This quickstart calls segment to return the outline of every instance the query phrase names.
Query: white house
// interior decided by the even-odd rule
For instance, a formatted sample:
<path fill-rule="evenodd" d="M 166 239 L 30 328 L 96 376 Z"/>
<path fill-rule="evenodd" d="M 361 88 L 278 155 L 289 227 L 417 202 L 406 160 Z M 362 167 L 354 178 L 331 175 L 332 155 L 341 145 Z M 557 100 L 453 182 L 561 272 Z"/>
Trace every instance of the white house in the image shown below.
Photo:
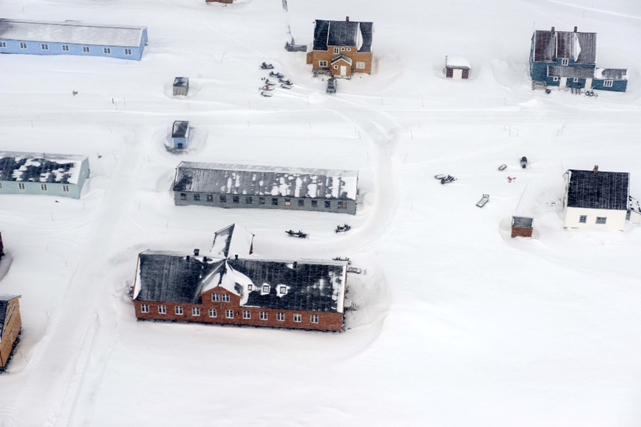
<path fill-rule="evenodd" d="M 593 170 L 569 170 L 564 174 L 565 182 L 565 192 L 563 202 L 564 228 L 586 228 L 606 230 L 623 230 L 628 212 L 629 188 L 629 173 L 599 171 L 596 165 Z"/>

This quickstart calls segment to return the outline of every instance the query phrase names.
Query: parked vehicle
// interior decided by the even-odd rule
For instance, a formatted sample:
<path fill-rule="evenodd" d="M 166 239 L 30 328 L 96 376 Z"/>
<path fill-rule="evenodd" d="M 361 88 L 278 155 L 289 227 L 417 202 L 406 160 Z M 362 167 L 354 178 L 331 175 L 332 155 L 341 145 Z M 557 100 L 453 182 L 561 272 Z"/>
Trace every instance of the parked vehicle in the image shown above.
<path fill-rule="evenodd" d="M 327 87 L 326 92 L 329 93 L 336 93 L 337 88 L 337 84 L 336 79 L 332 77 L 333 78 L 328 79 L 327 83 Z"/>
<path fill-rule="evenodd" d="M 272 68 L 274 68 L 272 64 L 270 64 L 263 62 L 260 68 L 264 70 L 274 69 Z"/>
<path fill-rule="evenodd" d="M 279 72 L 276 72 L 270 71 L 269 75 L 270 77 L 274 77 L 280 79 L 281 79 L 285 77 L 285 75 Z"/>
<path fill-rule="evenodd" d="M 290 229 L 291 230 L 287 230 L 286 232 L 289 236 L 301 238 L 307 238 L 308 235 L 300 230 L 297 232 L 294 231 Z"/>
<path fill-rule="evenodd" d="M 477 202 L 476 206 L 480 208 L 483 208 L 489 201 L 489 194 L 483 194 L 482 198 Z"/>
<path fill-rule="evenodd" d="M 293 85 L 281 84 L 281 86 L 280 84 L 281 88 L 286 89 L 290 89 L 294 86 Z"/>
<path fill-rule="evenodd" d="M 261 91 L 261 96 L 266 97 L 272 97 L 273 95 L 269 92 Z"/>
<path fill-rule="evenodd" d="M 259 90 L 264 91 L 273 91 L 275 87 L 267 85 L 265 85 L 259 88 Z"/>
<path fill-rule="evenodd" d="M 280 83 L 288 85 L 293 86 L 293 82 L 292 82 L 288 79 L 284 79 L 282 78 L 278 80 Z"/>
<path fill-rule="evenodd" d="M 526 168 L 528 164 L 528 160 L 526 156 L 523 156 L 520 160 L 521 167 L 524 169 Z"/>
<path fill-rule="evenodd" d="M 502 171 L 506 169 L 507 167 L 507 165 L 505 164 L 503 164 L 499 166 L 498 169 L 500 171 Z"/>
<path fill-rule="evenodd" d="M 456 178 L 450 175 L 448 175 L 444 177 L 440 180 L 441 182 L 441 184 L 445 184 L 453 182 L 457 179 Z"/>
<path fill-rule="evenodd" d="M 348 231 L 351 230 L 351 226 L 347 224 L 342 224 L 344 225 L 337 225 L 335 232 L 338 233 L 343 233 Z"/>

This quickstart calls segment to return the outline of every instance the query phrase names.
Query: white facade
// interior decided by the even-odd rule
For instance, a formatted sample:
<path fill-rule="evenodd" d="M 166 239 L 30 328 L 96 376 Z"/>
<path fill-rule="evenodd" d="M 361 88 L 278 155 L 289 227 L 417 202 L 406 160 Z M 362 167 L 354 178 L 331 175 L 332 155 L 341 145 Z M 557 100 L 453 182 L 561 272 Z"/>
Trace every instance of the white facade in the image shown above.
<path fill-rule="evenodd" d="M 591 209 L 585 208 L 566 207 L 564 214 L 564 228 L 583 228 L 605 230 L 618 230 L 623 231 L 626 219 L 627 211 L 621 210 Z M 603 223 L 603 218 L 605 218 L 605 223 Z M 599 222 L 596 221 L 599 217 Z"/>

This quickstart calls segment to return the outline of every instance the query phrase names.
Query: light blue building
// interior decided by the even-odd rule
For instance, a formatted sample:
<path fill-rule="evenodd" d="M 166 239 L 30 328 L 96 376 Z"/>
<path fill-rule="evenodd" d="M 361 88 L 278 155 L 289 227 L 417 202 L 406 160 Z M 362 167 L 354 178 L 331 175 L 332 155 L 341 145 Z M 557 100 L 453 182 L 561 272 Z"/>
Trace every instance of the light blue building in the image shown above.
<path fill-rule="evenodd" d="M 0 19 L 0 53 L 50 55 L 60 55 L 64 54 L 111 57 L 123 59 L 140 60 L 147 42 L 147 29 L 143 27 L 135 27 L 83 24 L 73 21 L 68 21 L 55 23 L 20 20 Z"/>
<path fill-rule="evenodd" d="M 533 83 L 533 88 L 552 86 L 563 88 L 593 89 L 625 92 L 627 88 L 627 69 L 602 69 L 596 68 L 596 33 L 578 32 L 576 26 L 573 32 L 557 31 L 552 26 L 551 30 L 535 31 L 532 38 L 530 57 L 530 73 Z"/>
<path fill-rule="evenodd" d="M 90 173 L 88 158 L 84 156 L 70 155 L 0 151 L 0 195 L 9 194 L 26 194 L 49 195 L 61 197 L 80 198 L 82 188 Z"/>
<path fill-rule="evenodd" d="M 172 137 L 174 148 L 179 149 L 183 149 L 187 148 L 190 132 L 189 121 L 178 121 L 178 120 L 173 123 L 172 130 Z"/>

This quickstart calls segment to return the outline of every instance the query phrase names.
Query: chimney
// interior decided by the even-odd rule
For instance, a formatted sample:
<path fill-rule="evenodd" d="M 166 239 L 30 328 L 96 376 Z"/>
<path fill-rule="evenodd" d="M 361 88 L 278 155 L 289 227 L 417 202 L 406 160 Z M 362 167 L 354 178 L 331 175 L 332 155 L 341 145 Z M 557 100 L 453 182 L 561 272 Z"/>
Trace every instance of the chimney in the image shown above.
<path fill-rule="evenodd" d="M 551 32 L 554 32 L 555 31 L 555 27 L 553 25 L 551 28 Z"/>
<path fill-rule="evenodd" d="M 188 263 L 190 259 L 190 256 L 186 256 L 185 259 Z"/>
<path fill-rule="evenodd" d="M 293 264 L 293 267 L 296 268 L 297 267 L 297 263 L 296 260 Z"/>
<path fill-rule="evenodd" d="M 350 21 L 349 16 L 346 16 L 346 21 L 349 22 Z"/>
<path fill-rule="evenodd" d="M 199 256 L 199 249 L 195 248 L 193 252 L 194 256 Z"/>
<path fill-rule="evenodd" d="M 238 254 L 235 254 L 235 259 L 238 260 Z"/>
<path fill-rule="evenodd" d="M 595 165 L 593 169 L 593 171 L 595 174 L 598 173 L 599 170 L 598 165 Z"/>
<path fill-rule="evenodd" d="M 576 26 L 574 26 L 574 33 L 577 33 L 578 29 L 578 27 Z"/>

